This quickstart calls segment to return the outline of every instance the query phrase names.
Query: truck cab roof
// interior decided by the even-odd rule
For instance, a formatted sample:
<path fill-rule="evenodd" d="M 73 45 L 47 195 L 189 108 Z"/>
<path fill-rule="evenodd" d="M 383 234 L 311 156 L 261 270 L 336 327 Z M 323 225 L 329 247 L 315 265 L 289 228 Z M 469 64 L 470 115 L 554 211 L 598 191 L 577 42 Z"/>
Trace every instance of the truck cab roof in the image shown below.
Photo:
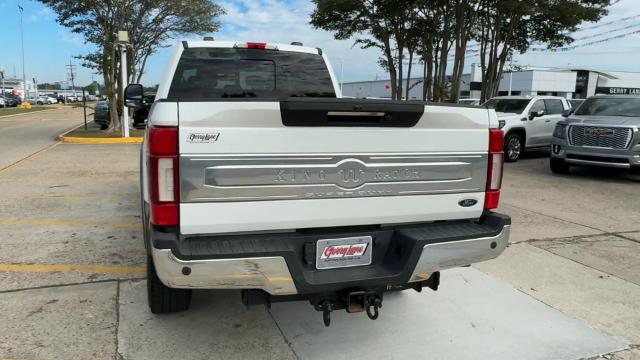
<path fill-rule="evenodd" d="M 256 46 L 256 48 L 264 46 L 266 49 L 305 53 L 322 55 L 322 49 L 298 45 L 274 43 L 243 41 L 226 41 L 204 40 L 199 40 L 197 41 L 182 41 L 182 46 L 185 48 L 249 48 L 252 46 Z"/>

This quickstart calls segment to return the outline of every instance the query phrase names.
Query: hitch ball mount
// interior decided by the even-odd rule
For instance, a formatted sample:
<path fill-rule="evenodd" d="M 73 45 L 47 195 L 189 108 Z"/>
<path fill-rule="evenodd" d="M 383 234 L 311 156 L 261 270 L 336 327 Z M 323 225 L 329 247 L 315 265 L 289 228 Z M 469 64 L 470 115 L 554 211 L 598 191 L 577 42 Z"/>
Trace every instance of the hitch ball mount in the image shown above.
<path fill-rule="evenodd" d="M 354 313 L 366 311 L 367 316 L 372 320 L 376 320 L 379 316 L 379 310 L 382 306 L 382 293 L 374 292 L 357 291 L 346 294 L 346 311 L 350 313 Z M 331 318 L 330 316 L 331 312 L 337 309 L 336 304 L 330 300 L 326 299 L 314 306 L 317 311 L 321 311 L 323 314 L 323 321 L 325 326 L 330 326 Z"/>

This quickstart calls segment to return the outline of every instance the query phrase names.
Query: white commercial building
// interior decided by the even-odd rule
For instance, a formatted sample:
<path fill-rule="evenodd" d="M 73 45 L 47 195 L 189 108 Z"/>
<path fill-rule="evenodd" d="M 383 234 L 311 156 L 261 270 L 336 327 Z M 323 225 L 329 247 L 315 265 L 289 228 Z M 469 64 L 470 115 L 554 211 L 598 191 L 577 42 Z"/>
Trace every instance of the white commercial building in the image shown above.
<path fill-rule="evenodd" d="M 23 94 L 24 87 L 22 79 L 3 79 L 0 83 L 0 93 L 11 93 L 23 99 L 25 98 Z M 35 83 L 31 80 L 27 80 L 26 83 L 27 98 L 35 96 L 37 91 Z"/>
<path fill-rule="evenodd" d="M 504 73 L 499 86 L 499 95 L 508 95 L 510 90 L 512 95 L 548 95 L 561 96 L 567 98 L 585 98 L 598 94 L 640 94 L 640 73 L 629 72 L 599 71 L 587 69 L 564 69 L 529 68 L 511 73 Z M 375 80 L 343 83 L 343 96 L 391 98 L 390 80 Z M 473 65 L 470 73 L 462 75 L 459 98 L 480 98 L 482 73 L 479 66 Z M 421 76 L 409 80 L 409 99 L 422 100 L 423 86 Z M 406 89 L 407 83 L 405 79 L 404 85 Z"/>

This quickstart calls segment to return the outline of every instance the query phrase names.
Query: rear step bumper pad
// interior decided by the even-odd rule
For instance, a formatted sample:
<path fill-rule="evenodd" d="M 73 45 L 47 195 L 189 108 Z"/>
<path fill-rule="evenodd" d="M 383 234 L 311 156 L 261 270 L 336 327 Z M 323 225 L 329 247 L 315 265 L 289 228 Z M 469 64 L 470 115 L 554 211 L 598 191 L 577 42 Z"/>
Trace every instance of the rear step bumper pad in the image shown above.
<path fill-rule="evenodd" d="M 508 245 L 510 230 L 510 217 L 490 212 L 481 224 L 468 221 L 457 221 L 399 226 L 395 228 L 367 232 L 379 240 L 378 251 L 386 250 L 372 265 L 328 270 L 316 270 L 313 265 L 305 264 L 301 251 L 303 243 L 323 238 L 337 238 L 353 236 L 354 232 L 334 233 L 327 235 L 295 235 L 287 234 L 277 235 L 277 241 L 272 234 L 264 239 L 240 236 L 232 240 L 225 239 L 207 238 L 207 254 L 197 253 L 196 248 L 186 249 L 173 241 L 167 242 L 166 233 L 161 241 L 154 241 L 151 250 L 155 267 L 160 280 L 166 285 L 173 288 L 210 289 L 260 289 L 272 295 L 289 295 L 315 293 L 357 287 L 390 286 L 428 280 L 432 273 L 443 269 L 467 265 L 495 258 L 501 254 Z M 394 260 L 392 252 L 397 243 L 405 246 L 405 254 Z M 227 250 L 237 247 L 245 249 L 246 253 Z M 181 240 L 182 246 L 190 242 Z M 197 241 L 202 245 L 202 238 Z"/>

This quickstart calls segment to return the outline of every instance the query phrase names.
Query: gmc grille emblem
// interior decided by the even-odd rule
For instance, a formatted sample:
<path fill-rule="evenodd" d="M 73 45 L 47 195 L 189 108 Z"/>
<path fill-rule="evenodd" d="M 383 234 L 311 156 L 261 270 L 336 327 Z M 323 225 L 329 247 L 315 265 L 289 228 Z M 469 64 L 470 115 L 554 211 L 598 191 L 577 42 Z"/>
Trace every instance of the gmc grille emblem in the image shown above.
<path fill-rule="evenodd" d="M 615 135 L 615 131 L 611 129 L 593 128 L 585 128 L 584 133 L 588 136 L 598 136 L 611 137 Z"/>

